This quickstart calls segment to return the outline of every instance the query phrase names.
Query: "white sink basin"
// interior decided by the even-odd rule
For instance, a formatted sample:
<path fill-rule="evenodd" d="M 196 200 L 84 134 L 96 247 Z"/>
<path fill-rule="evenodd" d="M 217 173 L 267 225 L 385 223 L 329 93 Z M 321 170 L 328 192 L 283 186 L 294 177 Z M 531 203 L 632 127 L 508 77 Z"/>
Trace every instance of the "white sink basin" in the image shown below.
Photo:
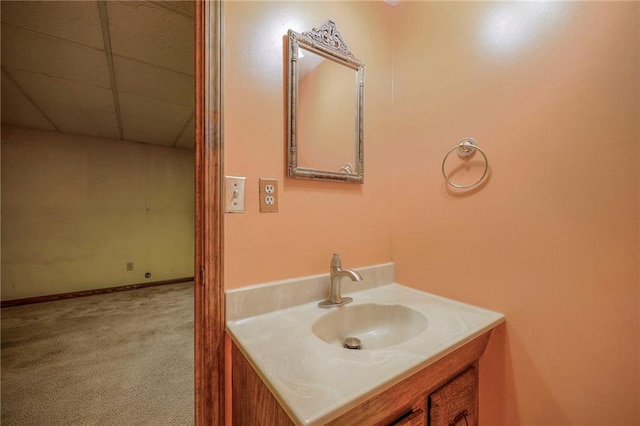
<path fill-rule="evenodd" d="M 419 369 L 428 366 L 505 320 L 503 315 L 412 289 L 393 283 L 352 293 L 355 302 L 338 308 L 320 309 L 317 298 L 305 304 L 227 322 L 227 328 L 234 341 L 246 356 L 295 424 L 307 426 L 324 425 L 378 393 L 397 383 Z M 342 349 L 342 340 L 350 336 L 360 338 L 363 350 Z"/>
<path fill-rule="evenodd" d="M 360 349 L 364 350 L 384 348 L 402 343 L 415 337 L 421 333 L 427 328 L 428 322 L 426 317 L 416 310 L 403 305 L 395 304 L 388 304 L 366 303 L 368 304 L 349 305 L 337 308 L 316 320 L 312 326 L 312 331 L 318 338 L 331 345 L 342 347 L 346 337 L 356 337 L 361 343 Z"/>

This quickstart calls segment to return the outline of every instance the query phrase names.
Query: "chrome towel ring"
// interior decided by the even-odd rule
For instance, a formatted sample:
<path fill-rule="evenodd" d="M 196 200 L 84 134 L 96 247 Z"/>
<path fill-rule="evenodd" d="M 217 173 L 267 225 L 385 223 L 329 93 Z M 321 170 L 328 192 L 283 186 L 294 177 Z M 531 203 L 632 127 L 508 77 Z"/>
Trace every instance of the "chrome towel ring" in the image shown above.
<path fill-rule="evenodd" d="M 475 139 L 469 137 L 463 139 L 455 146 L 446 153 L 442 162 L 442 174 L 448 184 L 459 189 L 464 189 L 473 187 L 479 184 L 485 177 L 488 171 L 488 159 L 484 151 L 477 146 Z M 460 185 L 453 182 L 447 177 L 445 170 L 445 164 L 448 157 L 453 151 L 457 151 L 460 158 L 467 159 L 474 155 L 477 150 L 484 157 L 485 166 L 483 172 L 480 178 L 472 184 L 466 185 Z"/>

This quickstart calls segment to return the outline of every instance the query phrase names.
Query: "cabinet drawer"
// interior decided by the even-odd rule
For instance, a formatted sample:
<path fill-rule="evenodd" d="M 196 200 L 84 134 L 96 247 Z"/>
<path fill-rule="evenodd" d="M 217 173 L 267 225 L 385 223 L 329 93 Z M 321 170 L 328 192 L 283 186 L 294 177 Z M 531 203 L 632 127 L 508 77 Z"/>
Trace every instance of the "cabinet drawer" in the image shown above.
<path fill-rule="evenodd" d="M 426 422 L 426 416 L 424 410 L 418 409 L 419 410 L 414 410 L 405 416 L 393 422 L 392 422 L 390 426 L 425 426 Z"/>
<path fill-rule="evenodd" d="M 468 369 L 433 393 L 429 397 L 429 426 L 477 426 L 478 388 L 477 368 L 473 366 Z"/>

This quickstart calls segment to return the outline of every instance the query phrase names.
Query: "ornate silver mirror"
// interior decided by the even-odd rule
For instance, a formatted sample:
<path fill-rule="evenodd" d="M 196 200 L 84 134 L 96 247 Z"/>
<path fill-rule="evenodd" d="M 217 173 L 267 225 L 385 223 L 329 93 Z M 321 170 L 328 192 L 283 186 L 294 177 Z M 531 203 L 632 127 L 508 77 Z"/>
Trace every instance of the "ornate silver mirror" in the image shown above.
<path fill-rule="evenodd" d="M 288 176 L 295 178 L 364 183 L 363 117 L 364 63 L 355 58 L 342 39 L 333 21 L 328 20 L 325 24 L 308 32 L 298 33 L 292 30 L 288 30 L 289 50 L 288 131 Z"/>

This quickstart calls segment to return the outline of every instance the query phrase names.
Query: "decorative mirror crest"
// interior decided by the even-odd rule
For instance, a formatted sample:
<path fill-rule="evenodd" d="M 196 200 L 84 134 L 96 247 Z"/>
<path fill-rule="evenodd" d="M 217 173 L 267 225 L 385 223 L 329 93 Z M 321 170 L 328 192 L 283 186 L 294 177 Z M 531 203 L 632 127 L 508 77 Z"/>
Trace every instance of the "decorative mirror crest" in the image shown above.
<path fill-rule="evenodd" d="M 322 26 L 302 33 L 288 30 L 289 47 L 288 94 L 288 176 L 293 178 L 364 183 L 363 112 L 364 76 L 364 64 L 350 52 L 334 21 L 328 19 Z"/>
<path fill-rule="evenodd" d="M 310 31 L 304 32 L 302 34 L 307 37 L 330 48 L 338 51 L 342 54 L 351 58 L 355 58 L 348 48 L 337 29 L 335 22 L 331 20 L 327 20 L 320 28 L 314 28 Z"/>

